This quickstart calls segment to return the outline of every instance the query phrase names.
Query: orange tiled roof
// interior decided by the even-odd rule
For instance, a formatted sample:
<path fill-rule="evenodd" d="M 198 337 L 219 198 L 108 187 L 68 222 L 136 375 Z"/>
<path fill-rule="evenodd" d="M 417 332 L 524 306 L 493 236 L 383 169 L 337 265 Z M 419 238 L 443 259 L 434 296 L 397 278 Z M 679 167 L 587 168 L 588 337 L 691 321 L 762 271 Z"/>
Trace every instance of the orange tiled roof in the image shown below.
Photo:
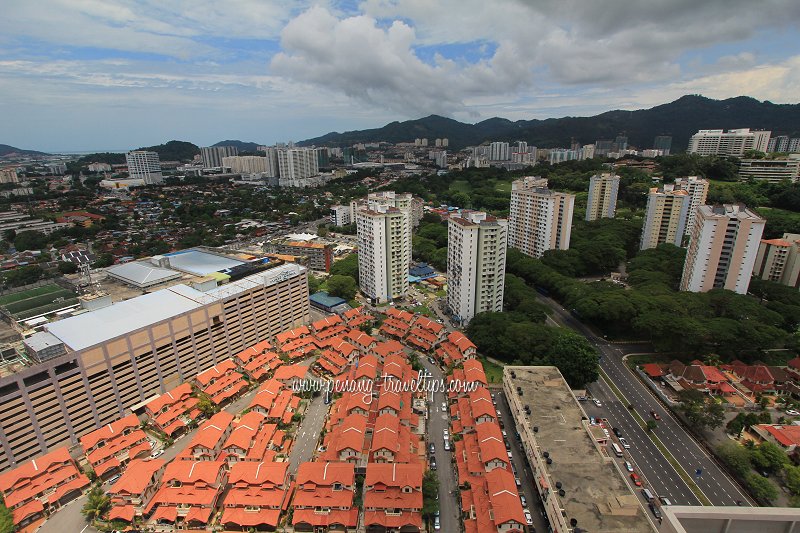
<path fill-rule="evenodd" d="M 108 492 L 113 495 L 125 494 L 136 495 L 141 495 L 150 484 L 154 475 L 164 466 L 165 461 L 161 459 L 151 459 L 147 460 L 137 459 L 133 459 L 128 465 L 125 471 Z M 154 480 L 157 484 L 158 479 Z"/>

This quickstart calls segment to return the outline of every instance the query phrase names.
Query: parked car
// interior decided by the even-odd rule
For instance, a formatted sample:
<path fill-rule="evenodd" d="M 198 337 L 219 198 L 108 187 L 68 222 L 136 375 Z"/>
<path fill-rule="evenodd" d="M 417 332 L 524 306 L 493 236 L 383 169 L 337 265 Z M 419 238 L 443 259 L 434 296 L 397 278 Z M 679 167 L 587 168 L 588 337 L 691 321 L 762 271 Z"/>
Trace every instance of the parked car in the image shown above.
<path fill-rule="evenodd" d="M 624 446 L 622 447 L 628 449 L 630 448 L 630 444 L 627 442 L 625 438 L 619 438 L 620 445 Z"/>
<path fill-rule="evenodd" d="M 649 503 L 649 507 L 652 513 L 656 519 L 661 520 L 662 516 L 660 511 L 657 506 L 653 503 Z"/>
<path fill-rule="evenodd" d="M 650 413 L 653 418 L 654 419 L 658 421 L 662 419 L 661 418 L 659 414 L 653 410 L 651 410 Z"/>
<path fill-rule="evenodd" d="M 440 530 L 441 528 L 440 516 L 435 516 L 434 519 L 434 530 Z"/>
<path fill-rule="evenodd" d="M 152 459 L 160 457 L 164 452 L 163 448 L 159 450 L 155 450 L 150 454 L 150 458 Z"/>
<path fill-rule="evenodd" d="M 450 451 L 451 447 L 450 446 L 449 440 L 445 439 L 444 442 L 444 450 L 446 451 Z"/>
<path fill-rule="evenodd" d="M 521 487 L 522 485 L 521 481 L 519 477 L 515 477 L 515 485 L 516 483 L 517 487 Z"/>
<path fill-rule="evenodd" d="M 643 486 L 641 480 L 638 475 L 634 472 L 632 472 L 631 474 L 630 472 L 630 477 L 633 482 L 635 486 L 639 487 Z"/>
<path fill-rule="evenodd" d="M 624 465 L 627 471 L 632 472 L 634 471 L 634 469 L 631 463 L 625 460 Z"/>
<path fill-rule="evenodd" d="M 525 509 L 523 509 L 523 511 L 527 525 L 531 526 L 533 525 L 532 516 L 529 510 Z"/>
<path fill-rule="evenodd" d="M 447 410 L 447 404 L 446 402 L 442 402 L 441 407 L 443 409 L 441 410 L 446 412 Z"/>
<path fill-rule="evenodd" d="M 431 458 L 430 463 L 430 470 L 434 471 L 437 470 L 437 465 L 435 460 Z"/>
<path fill-rule="evenodd" d="M 429 451 L 430 455 L 434 455 L 435 453 L 435 445 L 434 443 L 430 443 L 429 447 Z"/>
<path fill-rule="evenodd" d="M 618 428 L 614 427 L 613 426 L 612 430 L 616 437 L 617 436 L 618 438 L 622 437 L 622 433 L 621 432 Z"/>
<path fill-rule="evenodd" d="M 793 409 L 789 409 L 785 411 L 787 415 L 794 416 L 800 416 L 800 412 L 796 410 Z"/>
<path fill-rule="evenodd" d="M 523 507 L 527 507 L 527 501 L 525 495 L 520 494 L 520 500 L 521 504 Z"/>

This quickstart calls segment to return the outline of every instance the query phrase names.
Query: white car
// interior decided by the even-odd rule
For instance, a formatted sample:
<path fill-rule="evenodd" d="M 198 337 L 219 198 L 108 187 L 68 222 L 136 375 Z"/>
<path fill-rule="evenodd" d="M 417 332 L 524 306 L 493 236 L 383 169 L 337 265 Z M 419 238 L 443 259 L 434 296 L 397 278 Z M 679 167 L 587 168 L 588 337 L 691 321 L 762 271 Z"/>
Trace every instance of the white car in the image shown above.
<path fill-rule="evenodd" d="M 800 416 L 800 412 L 797 412 L 799 411 L 792 409 L 790 409 L 786 411 L 786 414 L 792 416 Z"/>
<path fill-rule="evenodd" d="M 442 405 L 442 411 L 447 411 L 447 404 L 446 402 L 442 402 L 441 407 Z"/>
<path fill-rule="evenodd" d="M 445 440 L 449 438 L 449 431 L 446 427 L 443 432 Z"/>
<path fill-rule="evenodd" d="M 631 447 L 629 443 L 624 439 L 626 438 L 620 438 L 619 441 L 623 448 L 628 449 Z"/>
<path fill-rule="evenodd" d="M 602 407 L 602 406 L 601 402 L 597 399 L 596 398 L 592 400 L 594 404 L 598 407 Z"/>
<path fill-rule="evenodd" d="M 634 469 L 631 463 L 627 461 L 623 463 L 625 467 L 628 472 L 633 472 L 634 470 Z"/>
<path fill-rule="evenodd" d="M 531 526 L 533 525 L 532 516 L 529 510 L 525 509 L 523 509 L 523 511 L 527 525 Z"/>
<path fill-rule="evenodd" d="M 164 450 L 162 449 L 158 450 L 153 451 L 150 455 L 151 460 L 160 456 L 164 453 Z"/>

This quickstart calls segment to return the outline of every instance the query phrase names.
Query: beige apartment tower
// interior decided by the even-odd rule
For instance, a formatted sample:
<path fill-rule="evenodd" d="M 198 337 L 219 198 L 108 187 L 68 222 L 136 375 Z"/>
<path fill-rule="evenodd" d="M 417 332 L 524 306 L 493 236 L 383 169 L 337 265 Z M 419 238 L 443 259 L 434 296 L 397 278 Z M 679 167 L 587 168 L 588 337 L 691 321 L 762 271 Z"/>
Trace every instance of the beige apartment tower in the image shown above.
<path fill-rule="evenodd" d="M 447 303 L 449 311 L 461 325 L 465 325 L 479 312 L 502 312 L 503 306 L 508 220 L 494 218 L 485 213 L 467 210 L 450 215 L 448 226 L 448 255 L 447 268 L 448 280 Z"/>
<path fill-rule="evenodd" d="M 753 275 L 760 278 L 800 289 L 800 234 L 784 233 L 780 239 L 762 240 L 759 247 Z"/>
<path fill-rule="evenodd" d="M 77 444 L 79 437 L 132 411 L 145 402 L 184 382 L 247 347 L 287 329 L 308 323 L 310 319 L 306 268 L 293 264 L 284 264 L 205 291 L 181 284 L 48 324 L 40 335 L 47 337 L 42 345 L 55 350 L 39 357 L 41 362 L 0 378 L 0 471 L 67 443 Z"/>
<path fill-rule="evenodd" d="M 694 227 L 684 266 L 680 287 L 682 291 L 703 292 L 718 288 L 730 290 L 740 294 L 746 294 L 757 257 L 759 245 L 765 224 L 765 220 L 743 206 L 726 204 L 722 206 L 702 206 L 697 210 Z"/>
<path fill-rule="evenodd" d="M 569 246 L 575 195 L 554 191 L 547 188 L 547 179 L 530 176 L 512 182 L 512 187 L 509 222 L 508 246 L 519 250 L 526 255 L 538 258 L 547 250 L 556 249 L 567 250 Z"/>
<path fill-rule="evenodd" d="M 689 211 L 691 199 L 688 192 L 683 190 L 676 190 L 672 184 L 666 184 L 662 190 L 651 188 L 649 193 L 644 223 L 640 245 L 641 250 L 654 248 L 663 243 L 670 243 L 680 247 L 685 233 L 685 228 Z"/>
<path fill-rule="evenodd" d="M 590 221 L 596 220 L 602 218 L 614 218 L 620 181 L 620 177 L 611 173 L 602 173 L 594 175 L 590 178 L 589 190 L 585 220 Z"/>

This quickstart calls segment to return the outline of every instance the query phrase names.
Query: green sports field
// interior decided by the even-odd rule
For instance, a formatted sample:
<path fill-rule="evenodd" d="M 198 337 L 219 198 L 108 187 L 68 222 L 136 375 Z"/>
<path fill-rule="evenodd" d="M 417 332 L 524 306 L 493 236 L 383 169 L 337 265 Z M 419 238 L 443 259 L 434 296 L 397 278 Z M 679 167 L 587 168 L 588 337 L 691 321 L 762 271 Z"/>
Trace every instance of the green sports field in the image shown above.
<path fill-rule="evenodd" d="M 0 297 L 0 305 L 17 320 L 24 320 L 28 318 L 53 311 L 76 304 L 78 300 L 74 292 L 60 287 L 54 284 L 50 284 L 32 289 Z"/>

